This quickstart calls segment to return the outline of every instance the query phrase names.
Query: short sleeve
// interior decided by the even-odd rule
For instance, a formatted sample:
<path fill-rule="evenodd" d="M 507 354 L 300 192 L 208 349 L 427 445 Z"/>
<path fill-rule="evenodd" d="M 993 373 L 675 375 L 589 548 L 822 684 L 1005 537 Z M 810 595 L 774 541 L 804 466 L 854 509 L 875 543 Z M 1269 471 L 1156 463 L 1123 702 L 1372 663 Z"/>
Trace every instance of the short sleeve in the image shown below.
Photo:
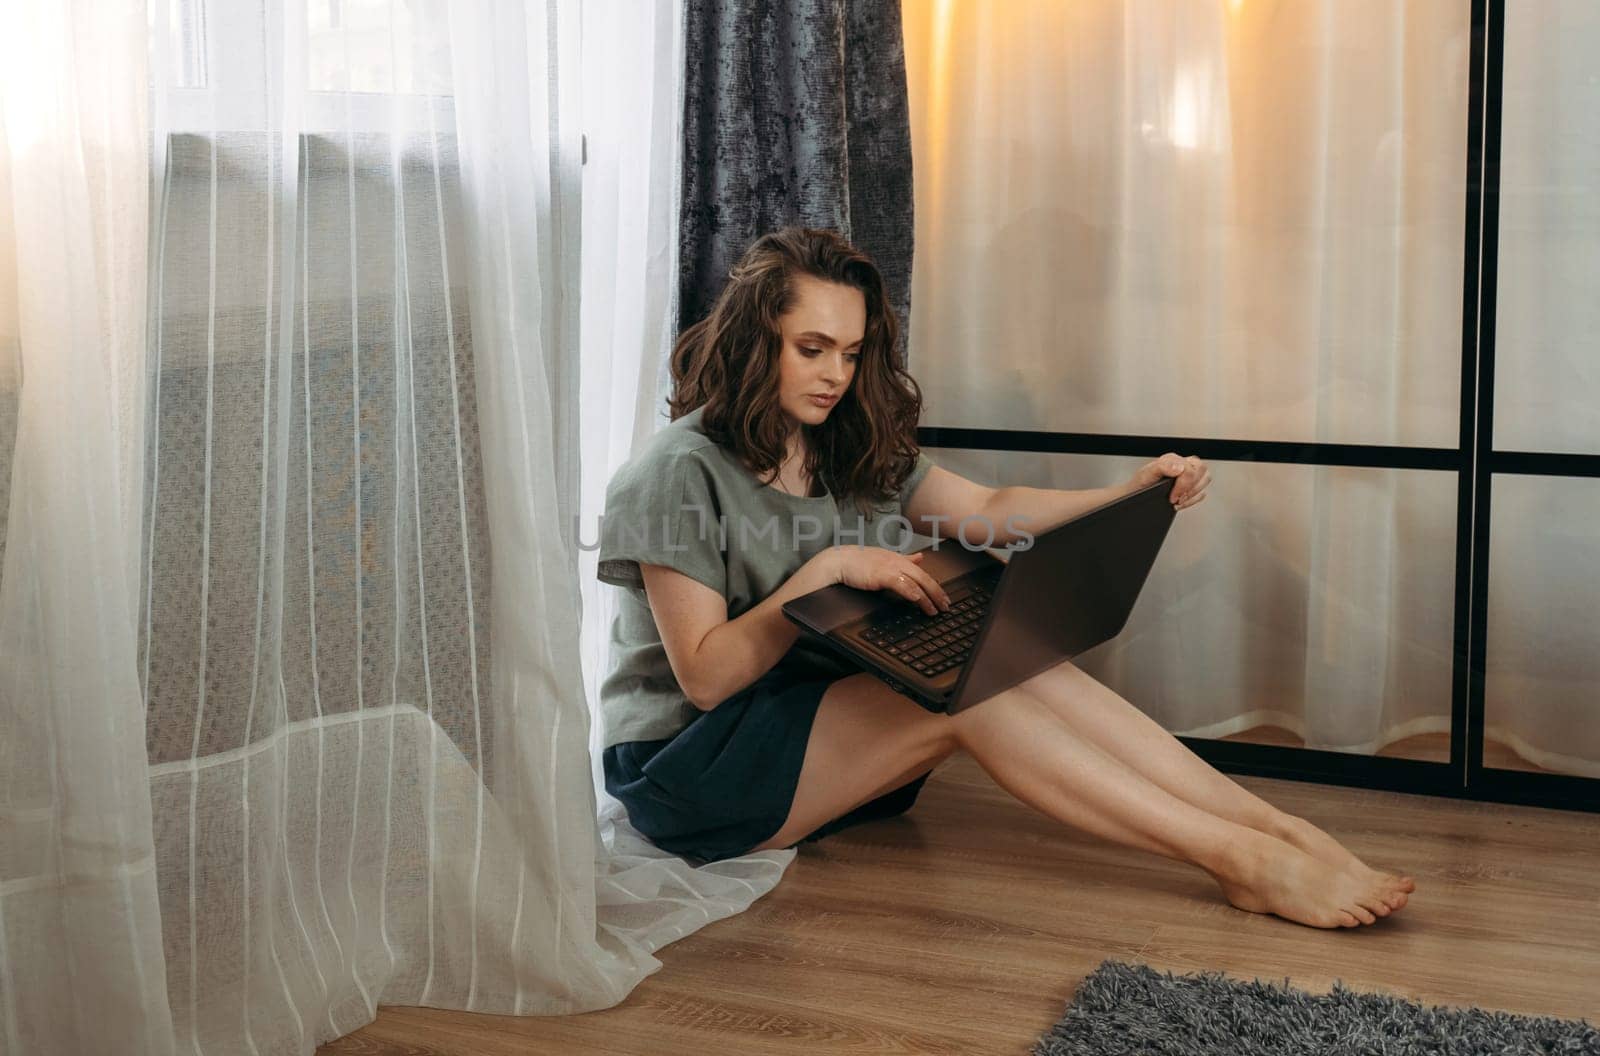
<path fill-rule="evenodd" d="M 918 487 L 935 464 L 924 451 L 919 450 L 917 458 L 910 473 L 899 491 L 897 501 L 899 508 L 902 513 Z"/>
<path fill-rule="evenodd" d="M 612 585 L 643 588 L 641 562 L 671 568 L 726 596 L 726 561 L 723 551 L 716 491 L 706 466 L 690 454 L 673 458 L 642 459 L 622 467 L 608 486 L 600 533 L 597 579 Z"/>

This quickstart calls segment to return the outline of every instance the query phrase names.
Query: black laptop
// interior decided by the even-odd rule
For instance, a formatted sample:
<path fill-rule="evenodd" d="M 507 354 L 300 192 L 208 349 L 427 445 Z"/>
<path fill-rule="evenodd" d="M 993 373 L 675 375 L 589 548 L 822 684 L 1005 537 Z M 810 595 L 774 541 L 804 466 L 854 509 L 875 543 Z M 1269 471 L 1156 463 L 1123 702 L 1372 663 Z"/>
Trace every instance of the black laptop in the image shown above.
<path fill-rule="evenodd" d="M 1117 635 L 1125 625 L 1176 514 L 1169 500 L 1175 478 L 1167 478 L 1036 535 L 1031 548 L 1011 550 L 1006 561 L 953 539 L 925 549 L 922 568 L 942 585 L 951 600 L 951 610 L 930 615 L 898 596 L 835 584 L 790 601 L 783 606 L 784 616 L 882 677 L 892 688 L 918 700 L 931 710 L 957 713 Z"/>

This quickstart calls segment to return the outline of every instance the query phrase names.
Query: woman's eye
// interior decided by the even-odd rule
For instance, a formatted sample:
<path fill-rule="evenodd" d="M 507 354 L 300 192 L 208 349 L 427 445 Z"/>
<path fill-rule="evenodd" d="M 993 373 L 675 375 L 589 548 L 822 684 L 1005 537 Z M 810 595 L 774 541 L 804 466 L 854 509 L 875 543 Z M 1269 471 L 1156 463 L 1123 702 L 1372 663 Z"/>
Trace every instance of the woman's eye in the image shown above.
<path fill-rule="evenodd" d="M 852 364 L 858 363 L 860 359 L 860 354 L 856 353 L 847 354 L 846 359 Z"/>
<path fill-rule="evenodd" d="M 802 347 L 801 351 L 808 356 L 812 356 L 821 355 L 821 349 L 808 348 Z"/>

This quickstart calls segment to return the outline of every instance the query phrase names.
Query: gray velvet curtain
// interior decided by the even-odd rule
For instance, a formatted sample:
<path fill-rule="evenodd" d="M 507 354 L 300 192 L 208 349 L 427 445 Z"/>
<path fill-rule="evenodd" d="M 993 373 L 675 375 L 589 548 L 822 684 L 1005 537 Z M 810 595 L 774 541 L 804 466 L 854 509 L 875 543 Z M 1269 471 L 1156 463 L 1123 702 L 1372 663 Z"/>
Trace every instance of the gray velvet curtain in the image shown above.
<path fill-rule="evenodd" d="M 912 161 L 899 0 L 687 0 L 685 14 L 685 95 L 678 324 L 680 331 L 703 318 L 739 255 L 760 234 L 792 223 L 835 229 L 873 257 L 881 269 L 903 328 L 908 325 L 913 239 Z"/>

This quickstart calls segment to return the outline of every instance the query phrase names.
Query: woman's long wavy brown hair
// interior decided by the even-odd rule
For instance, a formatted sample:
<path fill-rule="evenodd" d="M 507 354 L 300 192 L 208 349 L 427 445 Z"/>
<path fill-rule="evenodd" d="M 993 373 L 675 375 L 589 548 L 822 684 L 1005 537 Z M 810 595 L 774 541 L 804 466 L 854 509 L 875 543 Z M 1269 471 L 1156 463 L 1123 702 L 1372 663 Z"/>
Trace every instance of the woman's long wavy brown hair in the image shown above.
<path fill-rule="evenodd" d="M 897 358 L 899 327 L 880 272 L 870 257 L 830 230 L 789 227 L 762 236 L 747 249 L 705 319 L 680 334 L 671 357 L 672 392 L 668 404 L 673 421 L 703 405 L 702 427 L 710 438 L 731 450 L 760 479 L 775 479 L 786 453 L 787 428 L 778 399 L 778 362 L 782 347 L 781 317 L 793 306 L 795 277 L 804 275 L 860 290 L 865 298 L 866 324 L 856 374 L 825 422 L 819 427 L 804 426 L 810 444 L 806 470 L 837 498 L 852 497 L 862 509 L 894 498 L 910 471 L 919 451 L 915 436 L 922 403 L 920 389 Z"/>

